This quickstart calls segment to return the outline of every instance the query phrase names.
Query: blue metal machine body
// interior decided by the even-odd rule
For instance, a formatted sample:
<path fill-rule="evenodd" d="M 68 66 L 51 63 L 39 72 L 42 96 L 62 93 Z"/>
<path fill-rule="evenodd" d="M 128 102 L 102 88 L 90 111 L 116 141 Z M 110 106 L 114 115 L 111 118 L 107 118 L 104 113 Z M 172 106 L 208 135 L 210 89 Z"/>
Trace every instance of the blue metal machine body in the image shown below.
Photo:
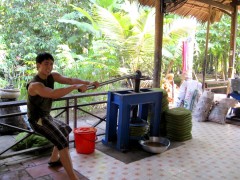
<path fill-rule="evenodd" d="M 120 151 L 124 151 L 129 149 L 130 132 L 131 114 L 131 107 L 136 105 L 139 107 L 138 114 L 139 118 L 147 121 L 148 113 L 151 108 L 150 132 L 150 136 L 155 136 L 159 137 L 160 135 L 161 106 L 162 102 L 162 92 L 158 90 L 150 89 L 140 89 L 139 93 L 130 90 L 128 91 L 117 91 L 113 92 L 109 91 L 108 94 L 107 112 L 106 125 L 106 130 L 105 137 L 102 141 L 103 144 L 111 146 L 115 146 L 116 149 Z"/>

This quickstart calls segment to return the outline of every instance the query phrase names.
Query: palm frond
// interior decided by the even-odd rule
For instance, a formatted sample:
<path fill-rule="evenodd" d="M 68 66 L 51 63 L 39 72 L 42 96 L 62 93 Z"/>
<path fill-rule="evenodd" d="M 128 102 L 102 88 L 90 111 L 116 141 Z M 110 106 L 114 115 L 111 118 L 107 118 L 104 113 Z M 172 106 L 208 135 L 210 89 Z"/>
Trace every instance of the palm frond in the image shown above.
<path fill-rule="evenodd" d="M 107 39 L 116 45 L 118 45 L 124 43 L 125 39 L 124 30 L 119 22 L 116 17 L 112 13 L 105 9 L 99 6 L 95 5 L 95 9 L 93 17 L 93 19 L 97 22 L 100 29 L 106 39 Z"/>

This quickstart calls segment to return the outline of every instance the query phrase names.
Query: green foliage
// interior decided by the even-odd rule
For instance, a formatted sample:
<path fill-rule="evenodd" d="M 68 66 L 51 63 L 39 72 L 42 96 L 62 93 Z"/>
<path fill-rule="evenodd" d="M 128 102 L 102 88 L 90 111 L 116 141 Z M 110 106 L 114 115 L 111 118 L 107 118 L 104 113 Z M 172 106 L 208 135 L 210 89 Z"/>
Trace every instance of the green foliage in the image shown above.
<path fill-rule="evenodd" d="M 28 82 L 36 72 L 35 63 L 36 54 L 42 51 L 47 51 L 53 54 L 56 60 L 54 69 L 65 75 L 73 77 L 77 77 L 88 80 L 97 80 L 101 82 L 123 75 L 122 68 L 129 73 L 133 73 L 137 70 L 140 69 L 144 75 L 152 76 L 155 44 L 155 9 L 141 6 L 135 1 L 111 0 L 62 1 L 56 0 L 52 1 L 38 0 L 6 0 L 1 2 L 0 11 L 1 16 L 0 21 L 0 77 L 1 87 L 11 83 L 21 90 L 21 99 L 25 99 L 26 93 L 25 87 Z M 182 61 L 182 41 L 188 37 L 194 30 L 195 26 L 191 20 L 174 15 L 170 14 L 164 16 L 163 48 L 162 67 L 164 73 L 169 70 L 176 71 L 180 70 Z M 209 49 L 209 59 L 208 70 L 211 71 L 211 66 L 214 66 L 213 70 L 218 71 L 226 69 L 229 51 L 230 27 L 230 17 L 224 16 L 221 22 L 211 25 Z M 194 60 L 194 68 L 196 72 L 202 72 L 202 64 L 205 54 L 206 29 L 206 25 L 198 25 L 196 32 L 196 44 Z M 237 47 L 236 62 L 237 73 L 240 71 L 239 54 Z M 112 86 L 106 86 L 106 90 L 109 88 L 115 88 Z M 226 28 L 226 32 L 221 30 Z M 239 44 L 238 38 L 236 43 Z"/>
<path fill-rule="evenodd" d="M 39 147 L 49 144 L 50 144 L 50 141 L 48 140 L 44 137 L 37 135 L 33 134 L 28 137 L 12 148 L 15 151 L 17 151 L 30 148 Z M 25 132 L 21 132 L 23 133 L 19 133 L 16 137 L 16 141 L 18 141 L 25 137 L 28 134 Z"/>
<path fill-rule="evenodd" d="M 231 19 L 228 15 L 224 15 L 221 20 L 221 21 L 210 25 L 209 39 L 208 50 L 207 63 L 208 61 L 206 69 L 207 73 L 222 73 L 227 74 L 230 46 L 230 39 L 231 23 Z M 200 72 L 202 70 L 202 66 L 205 55 L 207 24 L 202 24 L 197 31 L 196 35 L 196 39 L 198 46 L 198 54 L 196 54 L 194 68 L 196 72 Z M 236 68 L 236 72 L 239 73 L 240 72 L 239 59 L 239 48 L 240 42 L 238 38 L 236 40 L 237 44 L 236 45 L 236 61 L 234 67 Z M 240 23 L 240 18 L 238 18 L 238 23 Z M 237 38 L 239 33 L 240 32 L 237 32 Z"/>
<path fill-rule="evenodd" d="M 25 88 L 26 84 L 31 77 L 34 72 L 35 66 L 35 58 L 37 53 L 43 51 L 52 51 L 54 52 L 61 39 L 58 30 L 57 21 L 52 17 L 55 17 L 62 13 L 62 9 L 53 2 L 41 0 L 39 1 L 30 1 L 26 0 L 16 1 L 7 0 L 2 3 L 4 7 L 1 14 L 0 24 L 4 24 L 0 29 L 0 34 L 4 41 L 2 41 L 6 48 L 6 54 L 3 60 L 2 66 L 0 68 L 1 73 L 0 74 L 1 78 L 4 78 L 9 84 L 13 84 L 16 88 L 20 88 L 21 92 L 25 92 Z M 20 98 L 24 98 L 26 96 L 22 93 Z M 46 7 L 49 9 L 46 12 Z"/>
<path fill-rule="evenodd" d="M 139 8 L 139 4 L 113 0 L 111 1 L 98 0 L 89 2 L 80 2 L 70 1 L 71 5 L 67 6 L 66 2 L 52 1 L 51 2 L 42 0 L 38 1 L 29 1 L 25 0 L 19 1 L 11 1 L 9 0 L 4 3 L 3 17 L 0 21 L 4 24 L 4 28 L 1 29 L 6 47 L 7 55 L 4 60 L 6 64 L 2 70 L 3 74 L 7 74 L 13 79 L 7 79 L 20 88 L 22 92 L 25 92 L 25 85 L 35 72 L 35 58 L 37 53 L 43 51 L 50 51 L 56 58 L 55 69 L 61 73 L 74 77 L 79 77 L 83 79 L 92 79 L 101 82 L 122 75 L 120 68 L 125 68 L 130 74 L 139 69 L 146 75 L 152 76 L 153 66 L 154 42 L 154 9 L 143 7 Z M 187 33 L 183 29 L 179 30 L 168 28 L 164 28 L 168 35 L 164 35 L 163 62 L 167 66 L 169 60 L 178 59 L 180 53 L 175 50 L 181 47 L 177 45 L 180 34 Z M 166 24 L 174 22 L 174 17 L 170 16 L 166 18 Z M 11 23 L 6 24 L 9 18 Z M 22 99 L 26 96 L 22 94 Z"/>

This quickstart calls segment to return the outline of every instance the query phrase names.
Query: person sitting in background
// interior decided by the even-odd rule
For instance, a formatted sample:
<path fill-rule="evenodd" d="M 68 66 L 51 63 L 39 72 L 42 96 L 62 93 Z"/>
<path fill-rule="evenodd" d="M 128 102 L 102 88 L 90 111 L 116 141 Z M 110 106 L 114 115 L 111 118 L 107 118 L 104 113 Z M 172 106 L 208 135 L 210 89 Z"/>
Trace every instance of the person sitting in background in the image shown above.
<path fill-rule="evenodd" d="M 162 87 L 168 94 L 168 99 L 169 103 L 174 103 L 174 95 L 176 90 L 177 92 L 177 88 L 178 88 L 174 82 L 174 74 L 170 73 L 171 74 L 167 74 L 164 80 Z"/>
<path fill-rule="evenodd" d="M 27 92 L 28 96 L 27 103 L 27 111 L 29 122 L 32 128 L 38 133 L 45 137 L 53 143 L 54 147 L 49 162 L 49 166 L 56 166 L 62 164 L 68 175 L 71 180 L 76 180 L 78 178 L 74 171 L 71 159 L 69 152 L 69 147 L 68 136 L 72 130 L 70 126 L 57 119 L 53 118 L 50 114 L 53 99 L 60 98 L 68 94 L 74 90 L 78 90 L 81 92 L 85 92 L 90 84 L 96 88 L 100 87 L 98 81 L 91 82 L 75 78 L 66 77 L 56 72 L 52 72 L 53 68 L 54 60 L 53 56 L 49 53 L 44 52 L 37 55 L 36 60 L 37 74 L 33 78 L 27 85 Z M 69 85 L 58 89 L 54 89 L 54 82 Z"/>

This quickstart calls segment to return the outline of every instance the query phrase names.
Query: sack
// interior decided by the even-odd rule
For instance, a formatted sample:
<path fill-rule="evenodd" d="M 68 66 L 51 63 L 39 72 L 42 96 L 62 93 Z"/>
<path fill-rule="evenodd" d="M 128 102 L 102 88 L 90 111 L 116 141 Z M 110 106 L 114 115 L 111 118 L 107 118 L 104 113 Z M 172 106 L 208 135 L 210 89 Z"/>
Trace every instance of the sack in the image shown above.
<path fill-rule="evenodd" d="M 195 107 L 201 94 L 202 94 L 202 84 L 195 80 L 189 80 L 187 81 L 187 85 L 186 94 L 184 100 L 184 105 L 183 107 L 187 109 L 192 111 Z"/>
<path fill-rule="evenodd" d="M 183 105 L 183 101 L 185 98 L 185 96 L 187 88 L 187 81 L 184 81 L 181 85 L 179 89 L 178 95 L 176 97 L 175 95 L 174 103 L 174 107 L 182 107 Z"/>
<path fill-rule="evenodd" d="M 174 107 L 183 107 L 187 109 L 192 111 L 196 105 L 197 102 L 199 98 L 202 93 L 202 84 L 199 82 L 195 80 L 185 80 L 181 85 L 179 89 L 178 95 L 176 97 L 174 101 Z"/>
<path fill-rule="evenodd" d="M 204 91 L 202 95 L 200 97 L 198 102 L 197 103 L 196 107 L 193 111 L 192 115 L 193 119 L 200 122 L 207 121 L 208 116 L 212 106 L 213 105 L 214 93 L 213 93 L 209 91 Z"/>
<path fill-rule="evenodd" d="M 228 98 L 225 98 L 219 101 L 220 102 L 215 102 L 215 103 L 209 115 L 208 120 L 212 122 L 215 122 L 221 124 L 225 124 L 226 116 L 229 109 L 230 108 L 235 106 L 238 102 L 237 100 Z"/>

